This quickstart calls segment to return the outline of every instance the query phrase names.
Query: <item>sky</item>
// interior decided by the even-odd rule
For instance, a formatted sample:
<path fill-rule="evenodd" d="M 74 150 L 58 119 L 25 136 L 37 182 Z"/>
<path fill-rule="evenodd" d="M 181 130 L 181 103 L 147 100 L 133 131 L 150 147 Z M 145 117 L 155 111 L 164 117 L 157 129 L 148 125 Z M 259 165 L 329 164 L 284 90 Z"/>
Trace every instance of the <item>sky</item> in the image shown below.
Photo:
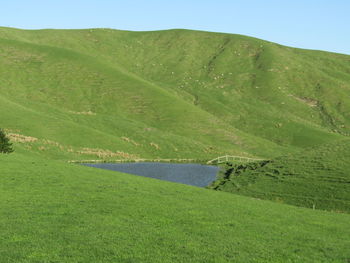
<path fill-rule="evenodd" d="M 341 53 L 350 54 L 350 0 L 197 0 L 0 0 L 0 26 L 26 29 L 61 28 L 109 28 L 138 31 L 145 31 L 165 29 L 180 28 L 240 34 L 251 36 L 289 46 L 302 48 L 323 50 Z"/>

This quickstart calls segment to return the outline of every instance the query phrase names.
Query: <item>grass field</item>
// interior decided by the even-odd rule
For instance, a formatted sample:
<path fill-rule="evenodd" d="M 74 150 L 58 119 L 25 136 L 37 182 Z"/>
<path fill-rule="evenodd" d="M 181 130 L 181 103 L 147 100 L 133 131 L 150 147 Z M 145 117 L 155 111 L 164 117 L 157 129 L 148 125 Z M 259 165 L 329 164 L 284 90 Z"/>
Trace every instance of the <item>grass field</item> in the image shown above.
<path fill-rule="evenodd" d="M 0 27 L 0 125 L 14 144 L 15 153 L 0 156 L 0 262 L 277 262 L 350 262 L 349 172 L 350 96 L 350 56 L 326 52 L 296 49 L 245 36 L 184 30 L 172 30 L 152 32 L 131 32 L 106 29 L 66 30 L 23 30 Z M 216 191 L 85 167 L 67 162 L 85 160 L 104 161 L 147 159 L 185 159 L 208 160 L 226 154 L 267 159 L 267 164 L 233 165 L 234 170 L 222 175 L 213 187 Z"/>
<path fill-rule="evenodd" d="M 350 257 L 349 223 L 350 215 L 318 211 L 249 198 L 242 196 L 113 172 L 62 163 L 15 153 L 0 156 L 1 175 L 0 180 L 0 225 L 1 229 L 0 248 L 1 262 L 346 262 Z"/>

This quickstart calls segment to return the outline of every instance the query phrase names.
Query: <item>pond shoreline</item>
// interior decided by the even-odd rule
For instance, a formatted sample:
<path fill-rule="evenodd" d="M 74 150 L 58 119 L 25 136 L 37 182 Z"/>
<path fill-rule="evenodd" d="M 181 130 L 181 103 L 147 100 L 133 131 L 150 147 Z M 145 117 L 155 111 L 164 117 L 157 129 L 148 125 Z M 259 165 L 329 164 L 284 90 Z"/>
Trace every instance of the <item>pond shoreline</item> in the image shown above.
<path fill-rule="evenodd" d="M 143 162 L 152 163 L 186 163 L 203 164 L 207 164 L 208 160 L 209 159 L 170 159 L 172 158 L 166 159 L 160 159 L 162 158 L 156 159 L 151 159 L 141 158 L 139 159 L 127 159 L 107 160 L 71 160 L 67 161 L 68 163 L 85 164 L 92 163 L 90 164 L 109 163 L 145 163 Z"/>
<path fill-rule="evenodd" d="M 122 163 L 81 163 L 81 165 L 102 169 L 110 170 L 129 174 L 167 181 L 201 187 L 206 187 L 213 183 L 217 178 L 220 168 L 217 166 L 208 165 L 196 163 L 176 163 L 154 162 L 124 162 Z"/>

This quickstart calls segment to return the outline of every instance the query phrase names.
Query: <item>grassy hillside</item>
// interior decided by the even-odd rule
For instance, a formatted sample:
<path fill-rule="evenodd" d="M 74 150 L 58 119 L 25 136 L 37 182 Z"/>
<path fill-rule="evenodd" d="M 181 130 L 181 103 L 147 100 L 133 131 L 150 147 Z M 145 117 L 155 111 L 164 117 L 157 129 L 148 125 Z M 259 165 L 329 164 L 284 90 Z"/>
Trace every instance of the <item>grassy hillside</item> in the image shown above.
<path fill-rule="evenodd" d="M 15 153 L 10 155 L 0 155 L 0 225 L 1 229 L 0 248 L 1 262 L 251 262 L 346 262 L 350 257 L 349 251 L 350 239 L 349 225 L 350 214 L 339 214 L 300 208 L 173 183 L 97 169 L 51 161 L 36 157 Z"/>
<path fill-rule="evenodd" d="M 347 187 L 349 183 L 350 85 L 350 56 L 291 48 L 244 36 L 182 30 L 150 32 L 133 32 L 104 29 L 70 30 L 24 30 L 0 27 L 0 125 L 14 143 L 15 153 L 0 156 L 0 261 L 9 262 L 349 262 L 349 214 L 336 213 L 291 206 L 287 204 L 346 212 L 350 209 Z M 224 154 L 265 158 L 268 162 L 233 167 L 215 186 L 215 191 L 69 164 L 68 160 L 105 160 L 151 158 L 185 158 L 207 160 Z M 278 200 L 280 204 L 258 199 Z M 241 194 L 234 195 L 223 191 Z"/>
<path fill-rule="evenodd" d="M 238 165 L 228 164 L 224 167 L 219 179 L 210 186 L 214 189 L 264 199 L 273 200 L 279 202 L 312 208 L 346 212 L 350 213 L 350 195 L 349 191 L 350 177 L 350 140 L 345 140 L 335 143 L 323 145 L 320 147 L 306 150 L 298 154 L 292 154 L 266 161 L 244 165 Z"/>
<path fill-rule="evenodd" d="M 62 159 L 80 159 L 149 157 L 178 158 L 209 158 L 226 153 L 269 158 L 287 152 L 295 152 L 304 147 L 319 145 L 348 136 L 350 127 L 349 106 L 350 60 L 349 56 L 324 52 L 295 49 L 244 36 L 181 30 L 150 32 L 132 32 L 103 29 L 75 30 L 42 30 L 34 31 L 0 28 L 0 93 L 1 126 L 17 136 L 29 136 L 37 139 L 34 144 L 24 142 L 26 148 Z M 45 143 L 48 139 L 52 144 Z"/>

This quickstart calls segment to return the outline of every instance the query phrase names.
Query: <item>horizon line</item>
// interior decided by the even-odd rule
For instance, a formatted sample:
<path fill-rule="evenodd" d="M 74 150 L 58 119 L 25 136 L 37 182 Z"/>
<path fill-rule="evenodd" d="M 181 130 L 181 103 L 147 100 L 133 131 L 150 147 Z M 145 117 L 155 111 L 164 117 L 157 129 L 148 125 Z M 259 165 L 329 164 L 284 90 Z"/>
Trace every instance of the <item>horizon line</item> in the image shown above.
<path fill-rule="evenodd" d="M 5 26 L 0 25 L 0 29 L 3 28 L 19 30 L 29 31 L 33 31 L 56 30 L 112 30 L 116 31 L 135 32 L 135 33 L 140 32 L 155 32 L 179 30 L 188 31 L 202 32 L 211 33 L 221 34 L 236 35 L 245 37 L 254 38 L 263 41 L 290 48 L 305 50 L 310 51 L 314 51 L 330 53 L 341 55 L 350 56 L 350 54 L 338 52 L 336 51 L 332 51 L 321 49 L 308 48 L 293 46 L 272 41 L 254 36 L 250 35 L 246 35 L 237 33 L 217 31 L 213 31 L 201 29 L 179 28 L 153 29 L 155 30 L 135 30 L 121 29 L 109 27 L 94 27 L 72 28 L 24 28 Z"/>

